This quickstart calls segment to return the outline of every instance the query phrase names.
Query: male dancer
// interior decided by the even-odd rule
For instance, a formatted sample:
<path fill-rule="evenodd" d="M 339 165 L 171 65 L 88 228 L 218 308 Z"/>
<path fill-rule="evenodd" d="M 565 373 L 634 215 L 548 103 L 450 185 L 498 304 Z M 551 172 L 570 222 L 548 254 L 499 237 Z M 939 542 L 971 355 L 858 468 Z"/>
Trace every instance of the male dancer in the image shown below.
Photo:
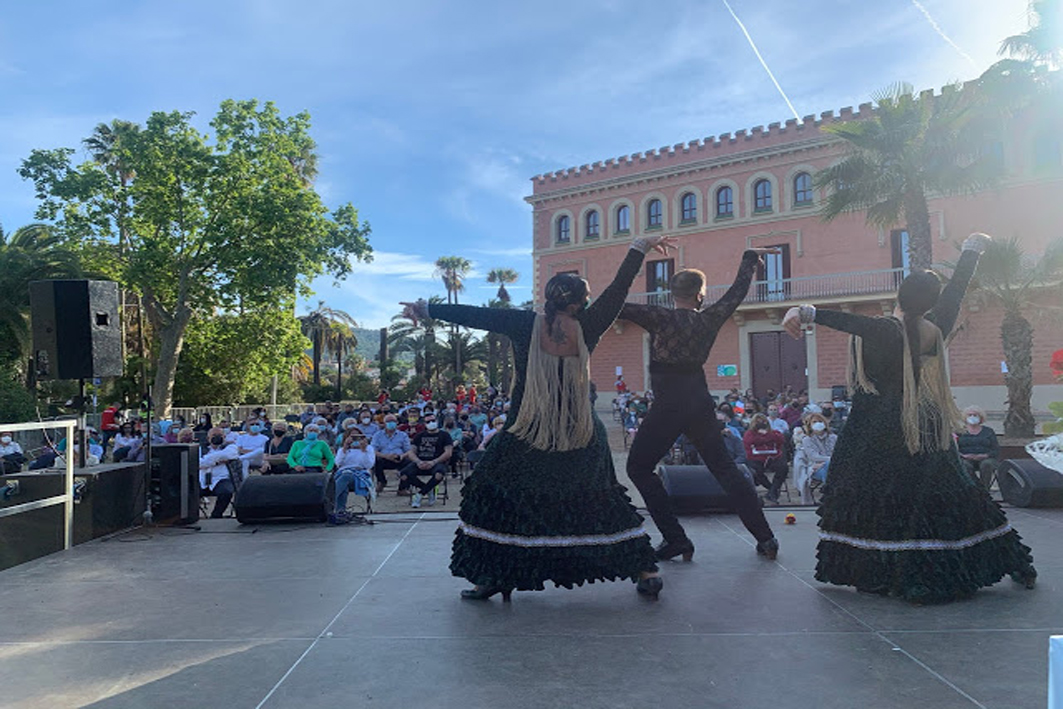
<path fill-rule="evenodd" d="M 773 560 L 778 555 L 778 544 L 764 515 L 755 488 L 741 473 L 726 449 L 705 380 L 703 368 L 719 330 L 745 297 L 761 255 L 778 250 L 760 248 L 745 250 L 735 283 L 715 304 L 703 309 L 705 278 L 700 270 L 684 269 L 673 275 L 669 283 L 675 309 L 657 306 L 626 304 L 618 317 L 644 327 L 651 335 L 651 360 L 649 368 L 655 400 L 639 429 L 628 456 L 627 473 L 642 495 L 649 512 L 665 540 L 656 549 L 657 559 L 666 560 L 681 555 L 687 562 L 693 557 L 694 547 L 677 518 L 672 503 L 653 468 L 681 434 L 685 434 L 737 508 L 741 520 L 757 541 L 756 552 Z"/>

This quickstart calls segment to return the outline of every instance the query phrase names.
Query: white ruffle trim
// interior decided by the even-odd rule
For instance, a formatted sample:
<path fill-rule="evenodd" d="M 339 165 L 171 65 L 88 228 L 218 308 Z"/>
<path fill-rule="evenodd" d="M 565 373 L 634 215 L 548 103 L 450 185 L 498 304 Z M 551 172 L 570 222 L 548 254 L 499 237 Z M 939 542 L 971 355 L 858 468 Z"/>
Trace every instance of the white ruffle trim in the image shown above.
<path fill-rule="evenodd" d="M 941 540 L 929 539 L 890 541 L 860 538 L 838 533 L 821 531 L 819 536 L 822 541 L 828 541 L 840 543 L 862 549 L 882 551 L 937 550 L 956 550 L 968 548 L 988 540 L 1002 536 L 1013 530 L 1009 522 L 997 528 L 981 532 L 975 535 L 955 540 Z"/>
<path fill-rule="evenodd" d="M 550 547 L 597 546 L 621 543 L 649 535 L 644 525 L 613 534 L 597 535 L 541 536 L 527 536 L 496 532 L 460 522 L 459 529 L 468 536 L 478 538 L 500 544 L 531 548 Z"/>

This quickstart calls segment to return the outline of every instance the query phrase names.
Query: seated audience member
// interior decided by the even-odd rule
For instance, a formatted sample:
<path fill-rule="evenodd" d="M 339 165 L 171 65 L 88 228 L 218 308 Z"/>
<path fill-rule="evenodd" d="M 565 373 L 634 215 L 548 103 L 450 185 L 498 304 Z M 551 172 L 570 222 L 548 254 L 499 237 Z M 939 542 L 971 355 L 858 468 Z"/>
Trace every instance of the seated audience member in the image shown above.
<path fill-rule="evenodd" d="M 97 438 L 97 434 L 94 428 L 87 428 L 88 452 L 86 456 L 86 465 L 97 465 L 101 462 L 103 455 L 103 449 Z M 77 462 L 80 445 L 79 441 L 80 437 L 79 431 L 75 428 L 74 435 L 75 441 L 73 447 L 73 452 L 75 463 Z M 65 436 L 56 444 L 56 449 L 61 456 L 65 454 L 67 447 L 67 440 Z M 58 461 L 60 465 L 66 465 L 62 461 Z"/>
<path fill-rule="evenodd" d="M 346 508 L 349 493 L 353 491 L 370 499 L 375 499 L 376 494 L 371 471 L 375 463 L 375 453 L 366 436 L 358 429 L 351 427 L 348 431 L 335 458 L 336 469 L 335 476 L 335 499 L 334 516 L 330 521 L 335 524 L 343 524 L 350 520 Z"/>
<path fill-rule="evenodd" d="M 443 429 L 452 438 L 453 452 L 448 462 L 450 471 L 456 478 L 458 465 L 465 457 L 467 453 L 475 447 L 473 431 L 467 421 L 461 423 L 452 416 L 448 415 L 444 418 Z"/>
<path fill-rule="evenodd" d="M 237 431 L 233 430 L 231 423 L 228 419 L 224 419 L 219 423 L 219 427 L 227 443 L 235 444 L 239 435 Z"/>
<path fill-rule="evenodd" d="M 780 411 L 777 403 L 769 403 L 767 407 L 767 415 L 772 429 L 781 433 L 785 436 L 789 435 L 791 427 L 784 419 L 780 417 Z"/>
<path fill-rule="evenodd" d="M 780 490 L 788 474 L 788 468 L 785 452 L 785 440 L 782 434 L 772 429 L 767 417 L 761 413 L 753 417 L 750 430 L 745 432 L 743 439 L 748 465 L 756 483 L 769 488 L 765 500 L 777 504 Z M 774 474 L 769 483 L 767 475 L 768 471 Z"/>
<path fill-rule="evenodd" d="M 262 424 L 256 419 L 249 419 L 245 431 L 238 436 L 236 443 L 239 450 L 242 464 L 244 479 L 248 477 L 252 468 L 260 469 L 264 462 L 265 448 L 270 439 L 263 432 Z"/>
<path fill-rule="evenodd" d="M 804 412 L 804 405 L 795 397 L 790 399 L 786 406 L 780 409 L 779 415 L 787 424 L 791 430 L 800 423 Z"/>
<path fill-rule="evenodd" d="M 338 427 L 339 431 L 336 436 L 334 445 L 338 450 L 343 444 L 350 430 L 355 428 L 357 424 L 357 419 L 353 417 L 346 417 Z"/>
<path fill-rule="evenodd" d="M 723 437 L 725 446 L 732 457 L 736 465 L 751 484 L 753 483 L 753 477 L 748 465 L 743 438 L 731 427 L 725 425 L 721 427 L 721 433 Z"/>
<path fill-rule="evenodd" d="M 357 419 L 353 403 L 346 403 L 344 406 L 342 411 L 336 416 L 336 425 L 342 427 L 343 423 L 350 418 L 354 418 L 357 422 Z M 342 446 L 342 440 L 337 443 Z"/>
<path fill-rule="evenodd" d="M 200 486 L 202 490 L 209 490 L 217 497 L 211 515 L 212 519 L 221 518 L 231 501 L 235 492 L 234 483 L 230 476 L 228 461 L 239 460 L 239 449 L 235 444 L 227 442 L 223 431 L 219 426 L 208 431 L 208 449 L 200 458 Z"/>
<path fill-rule="evenodd" d="M 58 451 L 56 447 L 46 435 L 42 437 L 40 450 L 37 456 L 28 466 L 29 470 L 49 469 L 55 466 L 58 455 Z"/>
<path fill-rule="evenodd" d="M 372 415 L 368 408 L 363 408 L 358 414 L 358 422 L 355 424 L 358 430 L 362 432 L 370 441 L 381 428 L 373 420 Z"/>
<path fill-rule="evenodd" d="M 138 456 L 141 452 L 144 440 L 142 436 L 136 433 L 131 422 L 124 422 L 121 425 L 117 434 L 114 438 L 113 462 L 138 462 Z"/>
<path fill-rule="evenodd" d="M 0 432 L 0 473 L 9 474 L 20 472 L 22 466 L 26 460 L 23 450 L 18 442 L 14 441 L 10 432 Z"/>
<path fill-rule="evenodd" d="M 425 424 L 421 421 L 422 413 L 417 407 L 409 407 L 399 418 L 399 430 L 407 434 L 411 438 L 425 430 Z M 424 416 L 434 415 L 432 411 L 426 407 Z"/>
<path fill-rule="evenodd" d="M 321 428 L 313 423 L 304 428 L 304 436 L 302 440 L 295 441 L 292 445 L 287 458 L 287 462 L 292 470 L 297 473 L 310 472 L 324 472 L 332 469 L 334 465 L 334 457 L 331 449 L 326 440 L 321 439 Z"/>
<path fill-rule="evenodd" d="M 212 418 L 209 413 L 204 413 L 199 416 L 198 423 L 193 427 L 194 432 L 208 432 L 213 427 Z"/>
<path fill-rule="evenodd" d="M 435 489 L 445 476 L 447 462 L 453 454 L 453 444 L 450 434 L 440 429 L 434 414 L 425 417 L 425 430 L 412 438 L 410 449 L 407 454 L 408 463 L 399 472 L 399 491 L 412 487 L 419 490 L 412 495 L 411 507 L 420 507 L 422 496 L 428 494 L 428 505 L 434 504 L 436 498 Z M 429 481 L 423 482 L 418 478 L 423 475 L 429 476 Z"/>
<path fill-rule="evenodd" d="M 731 403 L 725 401 L 717 407 L 717 411 L 722 413 L 726 416 L 725 425 L 729 426 L 735 429 L 740 436 L 744 434 L 746 429 L 740 417 L 736 413 Z"/>
<path fill-rule="evenodd" d="M 377 432 L 371 440 L 371 444 L 375 452 L 374 474 L 376 479 L 376 488 L 378 494 L 385 489 L 387 483 L 386 470 L 392 469 L 396 470 L 402 467 L 406 454 L 410 448 L 410 438 L 405 432 L 398 430 L 398 420 L 394 414 L 388 412 L 383 421 L 384 429 Z M 404 494 L 405 490 L 400 490 L 399 495 Z"/>
<path fill-rule="evenodd" d="M 988 490 L 992 484 L 999 463 L 1000 449 L 995 431 L 990 427 L 985 425 L 985 413 L 979 406 L 969 406 L 964 411 L 965 429 L 957 436 L 957 445 L 961 461 L 969 474 L 983 485 Z"/>
<path fill-rule="evenodd" d="M 272 435 L 264 446 L 264 455 L 261 470 L 262 474 L 281 474 L 290 472 L 290 467 L 287 461 L 287 457 L 291 449 L 294 439 L 288 435 L 287 426 L 282 422 L 273 424 Z"/>
<path fill-rule="evenodd" d="M 176 442 L 180 444 L 195 444 L 195 434 L 193 428 L 184 427 L 177 433 Z"/>
<path fill-rule="evenodd" d="M 813 413 L 806 416 L 802 425 L 803 433 L 794 458 L 794 472 L 795 486 L 798 488 L 802 504 L 812 504 L 814 500 L 811 489 L 812 481 L 826 482 L 828 465 L 838 438 L 836 433 L 831 432 L 825 415 Z"/>

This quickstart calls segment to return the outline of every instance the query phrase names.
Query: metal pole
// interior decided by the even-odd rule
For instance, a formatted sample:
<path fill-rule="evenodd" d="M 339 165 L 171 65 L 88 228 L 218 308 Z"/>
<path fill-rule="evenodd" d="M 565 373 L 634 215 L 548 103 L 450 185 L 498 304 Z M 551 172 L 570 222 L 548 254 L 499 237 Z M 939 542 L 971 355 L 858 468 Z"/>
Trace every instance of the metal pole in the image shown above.
<path fill-rule="evenodd" d="M 65 490 L 64 513 L 64 549 L 69 550 L 73 545 L 74 490 L 74 469 L 73 458 L 68 447 L 67 454 L 65 458 Z M 74 421 L 65 421 L 64 425 L 66 429 L 66 438 L 70 445 L 73 445 L 74 429 Z M 84 454 L 84 448 L 82 448 L 82 457 Z M 84 415 L 81 422 L 84 423 Z M 84 428 L 81 433 L 84 434 Z"/>
<path fill-rule="evenodd" d="M 86 404 L 85 395 L 86 391 L 84 379 L 79 379 L 78 399 L 79 403 L 78 408 L 78 423 L 79 427 L 78 440 L 78 467 L 83 468 L 87 467 L 87 446 L 88 442 L 87 429 Z M 73 445 L 73 436 L 68 436 L 67 440 Z"/>

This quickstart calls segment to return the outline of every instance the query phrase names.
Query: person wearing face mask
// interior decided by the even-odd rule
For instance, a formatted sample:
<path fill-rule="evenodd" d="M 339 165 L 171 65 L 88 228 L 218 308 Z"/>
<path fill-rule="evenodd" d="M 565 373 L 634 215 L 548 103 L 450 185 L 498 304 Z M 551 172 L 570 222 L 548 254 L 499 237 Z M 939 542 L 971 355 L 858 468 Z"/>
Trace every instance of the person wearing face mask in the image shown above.
<path fill-rule="evenodd" d="M 812 413 L 805 416 L 803 428 L 805 434 L 801 439 L 800 445 L 794 456 L 794 470 L 795 486 L 798 488 L 802 504 L 814 504 L 815 500 L 811 488 L 812 480 L 817 480 L 821 483 L 826 482 L 828 465 L 836 444 L 838 436 L 830 430 L 826 417 L 822 414 Z"/>
<path fill-rule="evenodd" d="M 353 427 L 348 429 L 341 446 L 335 457 L 336 472 L 335 477 L 335 505 L 333 514 L 329 518 L 330 524 L 347 524 L 351 519 L 347 509 L 347 502 L 350 491 L 365 497 L 371 502 L 377 498 L 371 471 L 375 463 L 375 452 L 368 439 L 359 429 Z"/>
<path fill-rule="evenodd" d="M 979 406 L 969 406 L 963 412 L 965 426 L 957 435 L 957 445 L 960 458 L 967 473 L 980 482 L 985 489 L 990 489 L 999 465 L 1000 450 L 996 433 L 991 427 L 984 425 L 985 413 Z"/>
<path fill-rule="evenodd" d="M 114 440 L 113 462 L 136 462 L 139 454 L 143 445 L 143 437 L 135 433 L 132 422 L 124 422 L 121 426 Z"/>
<path fill-rule="evenodd" d="M 336 417 L 336 423 L 337 427 L 344 431 L 347 430 L 342 428 L 342 426 L 347 419 L 353 419 L 357 421 L 356 413 L 353 404 L 349 403 L 344 405 L 343 411 Z M 342 445 L 342 440 L 337 442 Z"/>
<path fill-rule="evenodd" d="M 236 442 L 240 455 L 240 459 L 242 463 L 244 479 L 247 479 L 251 469 L 260 469 L 264 463 L 265 447 L 269 440 L 268 436 L 264 434 L 262 424 L 256 417 L 247 421 L 243 432 L 238 435 Z"/>
<path fill-rule="evenodd" d="M 223 419 L 218 426 L 222 432 L 222 434 L 225 439 L 226 443 L 235 444 L 239 435 L 239 433 L 233 430 L 230 421 L 227 419 Z"/>
<path fill-rule="evenodd" d="M 7 474 L 13 474 L 21 471 L 21 467 L 26 460 L 23 450 L 18 442 L 14 441 L 10 432 L 0 432 L 0 472 Z"/>
<path fill-rule="evenodd" d="M 441 429 L 434 415 L 425 416 L 425 430 L 413 436 L 410 449 L 407 453 L 408 463 L 399 470 L 399 492 L 411 488 L 418 490 L 412 494 L 411 507 L 420 507 L 423 495 L 428 495 L 428 505 L 434 505 L 436 498 L 435 489 L 445 476 L 447 463 L 453 454 L 453 442 L 449 433 Z M 428 481 L 421 481 L 419 476 L 430 476 Z"/>
<path fill-rule="evenodd" d="M 503 431 L 494 435 L 482 459 L 466 481 L 451 561 L 452 574 L 469 579 L 476 587 L 463 591 L 462 598 L 483 601 L 500 592 L 506 601 L 513 589 L 541 590 L 548 581 L 568 587 L 599 579 L 633 579 L 640 594 L 656 598 L 663 587 L 643 520 L 618 483 L 604 426 L 592 410 L 589 392 L 589 357 L 616 317 L 650 248 L 666 254 L 674 245 L 670 238 L 657 235 L 635 239 L 612 281 L 591 304 L 589 284 L 576 274 L 557 273 L 546 283 L 543 295 L 544 312 L 407 302 L 407 313 L 416 319 L 429 317 L 508 336 L 513 346 L 516 376 Z"/>
<path fill-rule="evenodd" d="M 746 431 L 743 437 L 743 443 L 746 450 L 747 463 L 757 484 L 765 486 L 769 490 L 765 499 L 773 504 L 778 502 L 779 492 L 788 475 L 788 469 L 785 452 L 785 439 L 783 435 L 771 428 L 767 417 L 763 414 L 758 414 L 753 417 L 750 429 Z M 773 473 L 769 483 L 768 472 Z"/>
<path fill-rule="evenodd" d="M 287 426 L 282 422 L 277 422 L 272 429 L 272 437 L 268 439 L 264 446 L 264 454 L 261 469 L 262 474 L 283 474 L 291 471 L 287 461 L 287 456 L 290 451 L 294 441 L 292 437 L 288 436 Z"/>
<path fill-rule="evenodd" d="M 215 427 L 208 431 L 208 447 L 206 452 L 200 456 L 200 486 L 202 490 L 208 490 L 217 498 L 210 518 L 221 518 L 231 502 L 235 491 L 233 481 L 230 476 L 228 462 L 239 458 L 239 450 L 236 444 L 227 442 L 221 427 Z"/>
<path fill-rule="evenodd" d="M 316 424 L 311 424 L 304 428 L 303 440 L 294 441 L 288 455 L 287 461 L 291 469 L 296 473 L 311 472 L 324 472 L 332 469 L 334 465 L 334 458 L 331 448 L 322 436 L 322 429 Z"/>
<path fill-rule="evenodd" d="M 744 299 L 762 256 L 777 251 L 773 249 L 746 249 L 734 282 L 718 302 L 705 306 L 705 277 L 701 271 L 686 268 L 674 274 L 669 281 L 674 307 L 626 303 L 619 316 L 645 329 L 650 335 L 650 378 L 655 397 L 654 404 L 641 424 L 628 456 L 627 467 L 628 476 L 639 490 L 652 517 L 664 539 L 656 551 L 658 560 L 667 560 L 681 555 L 685 561 L 692 559 L 695 547 L 675 515 L 674 506 L 655 470 L 658 462 L 668 451 L 680 434 L 685 434 L 731 499 L 744 525 L 756 540 L 756 552 L 774 560 L 778 552 L 778 543 L 764 515 L 755 490 L 734 463 L 725 446 L 705 379 L 704 366 L 719 331 Z M 727 405 L 728 416 L 741 433 L 741 423 L 736 421 L 733 406 Z"/>
<path fill-rule="evenodd" d="M 473 405 L 470 409 L 468 416 L 469 422 L 473 426 L 475 431 L 480 431 L 480 429 L 484 427 L 488 420 L 488 417 L 479 406 Z"/>
<path fill-rule="evenodd" d="M 399 415 L 399 430 L 406 433 L 410 438 L 424 431 L 425 426 L 421 418 L 434 415 L 431 409 L 426 409 L 423 414 L 417 407 L 411 406 Z"/>
<path fill-rule="evenodd" d="M 207 413 L 204 413 L 200 415 L 196 424 L 193 428 L 193 432 L 208 432 L 213 427 L 211 414 Z"/>
<path fill-rule="evenodd" d="M 408 435 L 403 431 L 398 430 L 398 420 L 394 414 L 389 413 L 384 416 L 383 424 L 384 428 L 376 433 L 371 440 L 371 444 L 375 452 L 374 475 L 376 479 L 376 490 L 379 495 L 386 487 L 387 483 L 386 470 L 396 470 L 402 467 L 406 454 L 410 448 L 410 440 Z"/>
<path fill-rule="evenodd" d="M 780 417 L 779 407 L 777 403 L 770 403 L 767 408 L 768 419 L 772 429 L 781 433 L 785 436 L 789 433 L 791 429 L 789 424 L 785 420 Z"/>
<path fill-rule="evenodd" d="M 358 419 L 355 426 L 360 432 L 370 440 L 380 431 L 380 427 L 374 421 L 368 409 L 364 409 L 358 413 Z"/>

